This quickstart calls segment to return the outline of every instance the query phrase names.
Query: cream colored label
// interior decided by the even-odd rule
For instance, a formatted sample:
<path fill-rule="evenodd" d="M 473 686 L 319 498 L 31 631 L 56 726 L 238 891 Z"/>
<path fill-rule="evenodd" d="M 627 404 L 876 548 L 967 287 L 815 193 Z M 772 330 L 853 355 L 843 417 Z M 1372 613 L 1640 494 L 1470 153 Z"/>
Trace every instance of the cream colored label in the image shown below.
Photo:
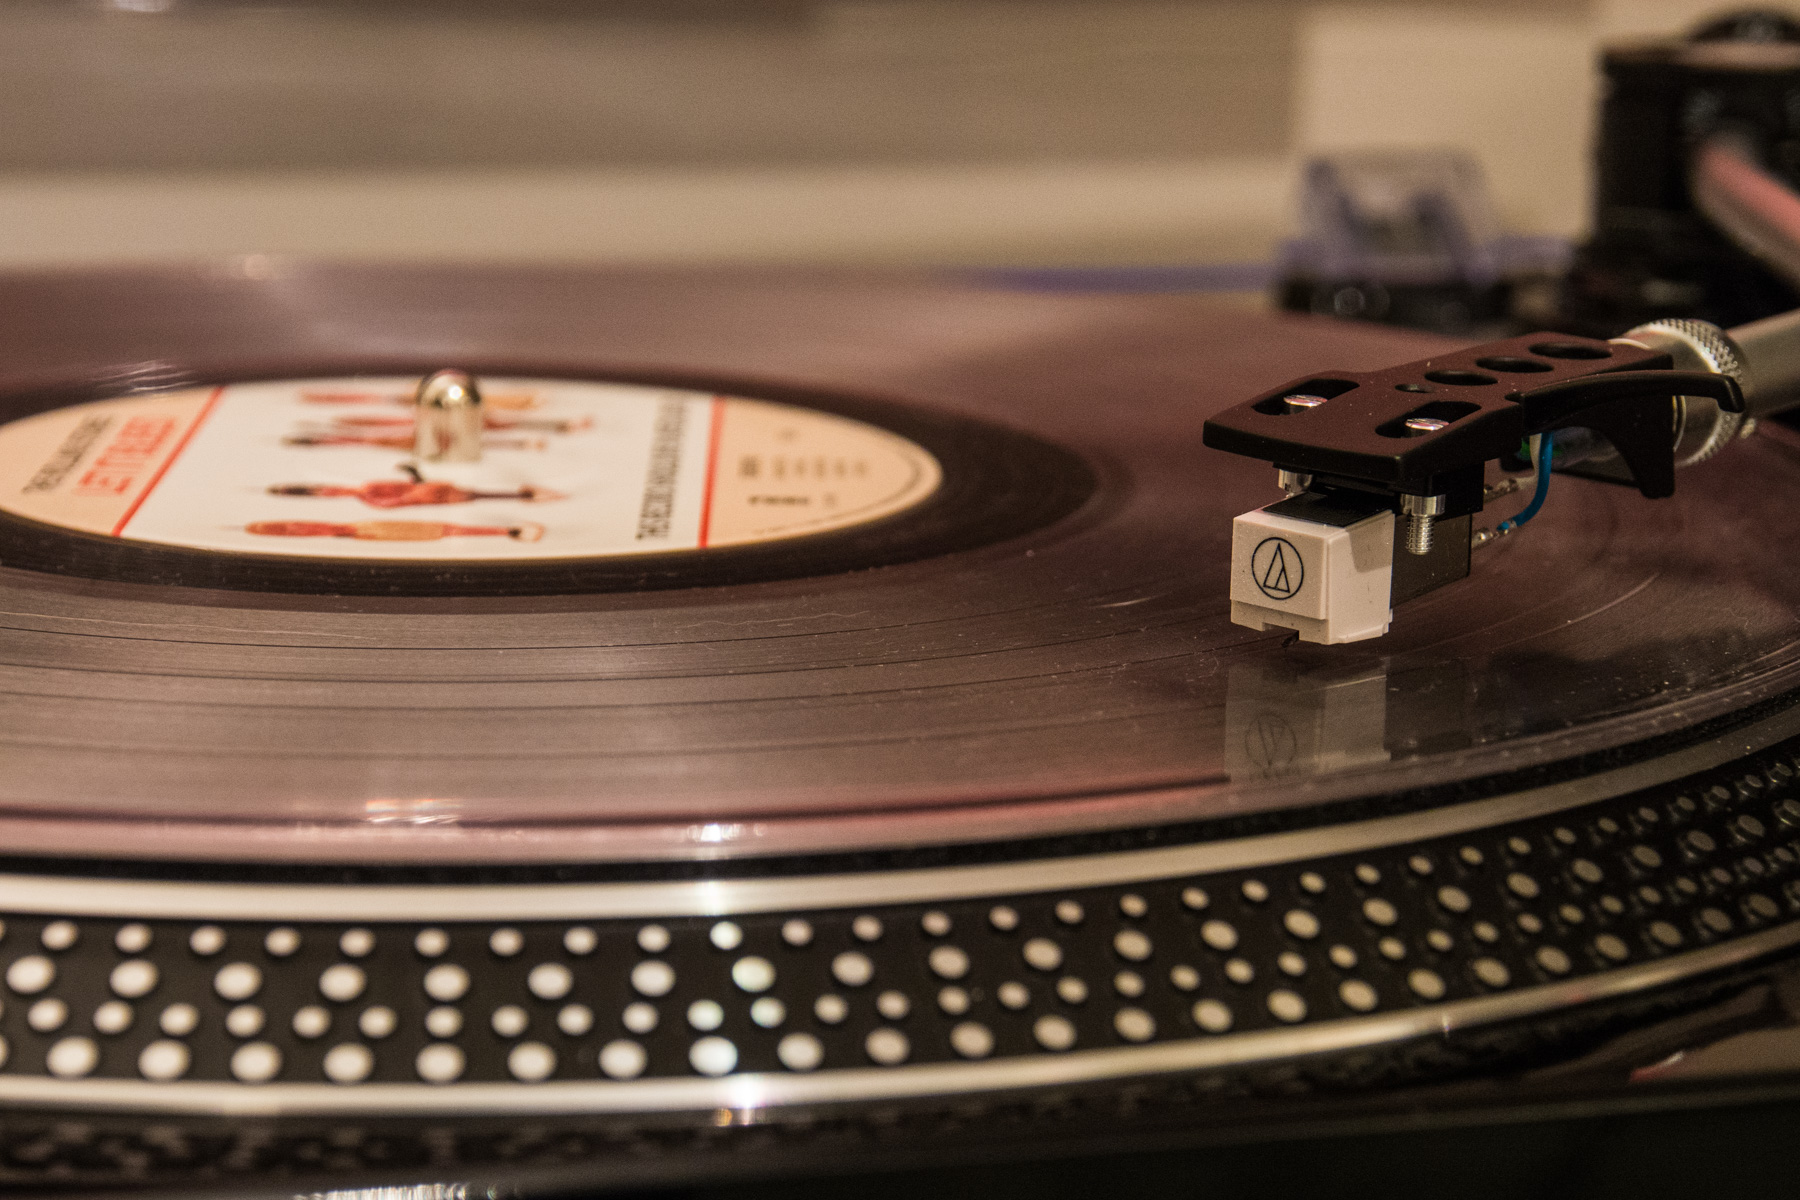
<path fill-rule="evenodd" d="M 531 379 L 482 379 L 485 429 L 481 459 L 474 463 L 423 463 L 413 459 L 411 398 L 417 379 L 384 377 L 264 382 L 136 396 L 72 406 L 0 426 L 0 509 L 49 524 L 119 538 L 208 550 L 401 560 L 543 559 L 623 555 L 756 544 L 850 527 L 901 512 L 934 493 L 942 477 L 935 458 L 909 440 L 862 422 L 795 406 L 649 386 Z"/>

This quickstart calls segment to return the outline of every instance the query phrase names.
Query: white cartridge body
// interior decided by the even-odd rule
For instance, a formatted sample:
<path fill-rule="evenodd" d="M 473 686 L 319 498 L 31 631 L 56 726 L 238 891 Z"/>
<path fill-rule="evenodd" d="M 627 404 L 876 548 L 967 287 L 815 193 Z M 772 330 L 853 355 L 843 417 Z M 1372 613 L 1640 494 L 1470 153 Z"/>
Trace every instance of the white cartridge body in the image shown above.
<path fill-rule="evenodd" d="M 1386 510 L 1340 527 L 1257 510 L 1236 517 L 1233 529 L 1231 584 L 1232 622 L 1260 631 L 1273 626 L 1295 630 L 1304 641 L 1331 645 L 1383 636 L 1390 626 L 1395 516 Z"/>

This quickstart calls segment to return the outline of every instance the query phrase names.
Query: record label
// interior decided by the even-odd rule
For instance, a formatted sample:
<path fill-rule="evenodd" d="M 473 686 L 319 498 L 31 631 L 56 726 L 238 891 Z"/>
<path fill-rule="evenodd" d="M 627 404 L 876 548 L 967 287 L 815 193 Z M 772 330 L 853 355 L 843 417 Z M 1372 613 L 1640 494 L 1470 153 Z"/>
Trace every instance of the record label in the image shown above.
<path fill-rule="evenodd" d="M 943 473 L 932 453 L 904 437 L 851 418 L 792 405 L 666 387 L 540 379 L 485 379 L 482 455 L 477 463 L 418 462 L 412 457 L 414 378 L 355 377 L 240 383 L 99 401 L 62 408 L 0 426 L 0 507 L 13 514 L 86 534 L 199 550 L 412 562 L 589 558 L 747 546 L 868 524 L 912 507 L 938 490 Z"/>

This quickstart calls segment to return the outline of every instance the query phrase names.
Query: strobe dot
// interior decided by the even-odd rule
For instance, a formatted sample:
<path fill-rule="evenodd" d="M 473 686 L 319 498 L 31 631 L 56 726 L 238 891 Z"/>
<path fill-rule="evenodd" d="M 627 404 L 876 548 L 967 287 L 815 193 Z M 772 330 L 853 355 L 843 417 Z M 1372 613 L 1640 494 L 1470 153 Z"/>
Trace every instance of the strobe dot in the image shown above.
<path fill-rule="evenodd" d="M 230 1001 L 246 1000 L 260 989 L 262 982 L 262 972 L 254 965 L 242 962 L 235 962 L 222 967 L 214 977 L 214 989 L 221 998 Z"/>
<path fill-rule="evenodd" d="M 690 1047 L 689 1058 L 690 1064 L 698 1074 L 715 1077 L 729 1074 L 737 1065 L 738 1055 L 736 1046 L 726 1038 L 715 1036 L 707 1036 L 698 1040 Z"/>
<path fill-rule="evenodd" d="M 449 1083 L 460 1077 L 464 1068 L 465 1059 L 462 1051 L 457 1046 L 447 1043 L 434 1043 L 423 1048 L 416 1057 L 415 1068 L 420 1078 L 429 1083 Z"/>
<path fill-rule="evenodd" d="M 865 1050 L 869 1058 L 878 1064 L 890 1066 L 904 1062 L 911 1052 L 910 1042 L 904 1034 L 895 1029 L 884 1027 L 872 1031 L 865 1040 Z"/>
<path fill-rule="evenodd" d="M 757 956 L 748 956 L 733 963 L 732 978 L 737 987 L 747 992 L 756 993 L 767 991 L 775 983 L 776 973 L 774 966 L 768 959 Z"/>
<path fill-rule="evenodd" d="M 1044 1049 L 1058 1052 L 1070 1049 L 1076 1042 L 1076 1031 L 1074 1025 L 1064 1017 L 1052 1014 L 1041 1017 L 1033 1024 L 1033 1037 Z"/>
<path fill-rule="evenodd" d="M 1315 914 L 1305 909 L 1292 909 L 1283 916 L 1283 926 L 1291 936 L 1305 940 L 1317 937 L 1321 929 L 1321 924 Z"/>
<path fill-rule="evenodd" d="M 621 1023 L 627 1030 L 641 1035 L 652 1032 L 659 1024 L 660 1015 L 652 1005 L 640 1001 L 629 1004 L 621 1013 Z"/>
<path fill-rule="evenodd" d="M 296 1010 L 291 1020 L 291 1026 L 296 1036 L 310 1040 L 323 1036 L 331 1027 L 331 1013 L 320 1005 L 308 1005 Z"/>
<path fill-rule="evenodd" d="M 50 1049 L 46 1057 L 46 1067 L 50 1074 L 65 1079 L 80 1078 L 92 1072 L 99 1063 L 99 1048 L 92 1040 L 84 1037 L 69 1037 L 55 1043 Z"/>
<path fill-rule="evenodd" d="M 239 1038 L 251 1038 L 262 1032 L 266 1019 L 266 1013 L 258 1006 L 250 1003 L 233 1007 L 226 1015 L 224 1024 L 228 1032 L 233 1036 Z"/>
<path fill-rule="evenodd" d="M 329 967 L 321 974 L 318 984 L 320 992 L 328 999 L 342 1003 L 353 1000 L 361 994 L 366 984 L 366 977 L 360 968 L 348 963 L 340 963 Z"/>
<path fill-rule="evenodd" d="M 465 969 L 455 963 L 440 963 L 427 971 L 423 980 L 424 991 L 433 999 L 448 1004 L 459 999 L 467 992 L 470 985 L 470 977 Z"/>
<path fill-rule="evenodd" d="M 54 982 L 56 975 L 55 964 L 43 955 L 30 955 L 14 961 L 6 971 L 5 980 L 11 990 L 21 995 L 31 995 L 43 991 Z"/>
<path fill-rule="evenodd" d="M 859 987 L 868 983 L 874 974 L 874 965 L 868 957 L 858 952 L 843 952 L 835 957 L 831 966 L 832 973 L 839 983 L 847 987 Z"/>
<path fill-rule="evenodd" d="M 777 1046 L 777 1055 L 783 1065 L 792 1071 L 803 1072 L 814 1070 L 824 1061 L 824 1047 L 817 1037 L 806 1033 L 794 1033 L 783 1038 Z"/>
<path fill-rule="evenodd" d="M 659 960 L 647 960 L 636 965 L 630 975 L 631 984 L 638 993 L 654 998 L 667 994 L 674 986 L 676 977 L 673 968 Z"/>
<path fill-rule="evenodd" d="M 92 1018 L 95 1029 L 104 1034 L 115 1035 L 124 1032 L 130 1028 L 135 1016 L 131 1006 L 121 1001 L 114 1000 L 105 1002 L 98 1006 Z"/>
<path fill-rule="evenodd" d="M 1278 1020 L 1284 1023 L 1297 1023 L 1307 1016 L 1307 1006 L 1304 999 L 1298 993 L 1285 989 L 1279 989 L 1270 993 L 1266 1001 L 1269 1012 Z"/>
<path fill-rule="evenodd" d="M 509 1072 L 521 1082 L 533 1083 L 545 1080 L 554 1073 L 556 1065 L 556 1054 L 547 1045 L 537 1042 L 525 1042 L 514 1047 L 509 1053 L 507 1063 Z"/>
<path fill-rule="evenodd" d="M 193 1032 L 199 1022 L 198 1010 L 192 1004 L 178 1003 L 164 1009 L 159 1018 L 159 1026 L 163 1032 L 173 1037 L 183 1037 Z"/>
<path fill-rule="evenodd" d="M 1134 1007 L 1128 1007 L 1120 1010 L 1115 1014 L 1114 1027 L 1120 1037 L 1131 1042 L 1143 1042 L 1154 1036 L 1156 1029 L 1154 1018 L 1142 1009 Z"/>
<path fill-rule="evenodd" d="M 934 947 L 928 957 L 928 964 L 933 973 L 941 978 L 951 980 L 960 979 L 966 975 L 970 965 L 967 953 L 957 946 L 947 944 Z"/>
<path fill-rule="evenodd" d="M 1218 1000 L 1206 999 L 1198 1002 L 1193 1006 L 1192 1015 L 1197 1026 L 1204 1031 L 1210 1033 L 1224 1033 L 1232 1027 L 1234 1019 L 1230 1008 Z"/>
<path fill-rule="evenodd" d="M 598 1064 L 603 1074 L 612 1079 L 632 1079 L 642 1074 L 648 1062 L 648 1055 L 639 1043 L 626 1039 L 619 1039 L 607 1043 L 599 1053 Z"/>
<path fill-rule="evenodd" d="M 437 1006 L 425 1013 L 424 1024 L 427 1031 L 432 1037 L 441 1039 L 455 1037 L 463 1028 L 463 1015 L 458 1009 L 448 1006 Z"/>
<path fill-rule="evenodd" d="M 127 999 L 137 999 L 147 994 L 157 986 L 159 973 L 155 965 L 147 960 L 135 959 L 118 964 L 111 973 L 109 983 L 112 990 L 118 995 Z"/>
<path fill-rule="evenodd" d="M 278 1049 L 269 1043 L 258 1042 L 240 1046 L 231 1058 L 230 1066 L 233 1074 L 239 1081 L 246 1083 L 262 1083 L 273 1079 L 281 1070 L 282 1058 Z"/>
<path fill-rule="evenodd" d="M 549 962 L 535 966 L 527 977 L 527 986 L 533 995 L 544 1000 L 558 1000 L 568 995 L 573 986 L 573 973 L 562 963 Z"/>
<path fill-rule="evenodd" d="M 343 1084 L 360 1083 L 369 1076 L 374 1064 L 373 1054 L 367 1047 L 353 1042 L 335 1046 L 323 1058 L 322 1069 L 327 1078 L 336 1083 Z"/>
<path fill-rule="evenodd" d="M 963 1022 L 951 1030 L 950 1039 L 952 1047 L 958 1055 L 970 1059 L 986 1058 L 994 1048 L 994 1036 L 986 1026 L 976 1022 Z"/>
<path fill-rule="evenodd" d="M 49 997 L 38 1001 L 29 1008 L 27 1015 L 27 1024 L 34 1030 L 40 1032 L 50 1032 L 61 1028 L 68 1018 L 68 1005 L 59 998 Z"/>
<path fill-rule="evenodd" d="M 147 1079 L 158 1082 L 165 1082 L 177 1079 L 186 1073 L 191 1055 L 184 1044 L 171 1040 L 156 1040 L 147 1045 L 139 1055 L 138 1064 L 140 1073 Z"/>
<path fill-rule="evenodd" d="M 1142 961 L 1150 957 L 1152 950 L 1151 940 L 1140 931 L 1135 929 L 1126 929 L 1116 934 L 1113 944 L 1114 951 L 1121 957 L 1131 961 Z"/>
<path fill-rule="evenodd" d="M 365 1036 L 375 1040 L 380 1040 L 392 1034 L 398 1026 L 398 1017 L 394 1010 L 385 1006 L 374 1006 L 364 1011 L 358 1021 L 358 1027 Z"/>

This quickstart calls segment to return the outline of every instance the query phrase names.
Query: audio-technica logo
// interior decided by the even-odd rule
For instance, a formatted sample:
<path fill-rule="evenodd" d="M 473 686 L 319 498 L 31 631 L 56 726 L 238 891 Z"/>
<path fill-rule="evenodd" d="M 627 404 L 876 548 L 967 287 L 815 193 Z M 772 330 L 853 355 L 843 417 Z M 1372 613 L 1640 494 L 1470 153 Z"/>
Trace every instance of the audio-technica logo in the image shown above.
<path fill-rule="evenodd" d="M 1299 592 L 1304 582 L 1304 565 L 1301 555 L 1291 542 L 1279 537 L 1270 537 L 1258 544 L 1253 551 L 1250 565 L 1252 577 L 1260 591 L 1274 600 L 1288 600 Z"/>

